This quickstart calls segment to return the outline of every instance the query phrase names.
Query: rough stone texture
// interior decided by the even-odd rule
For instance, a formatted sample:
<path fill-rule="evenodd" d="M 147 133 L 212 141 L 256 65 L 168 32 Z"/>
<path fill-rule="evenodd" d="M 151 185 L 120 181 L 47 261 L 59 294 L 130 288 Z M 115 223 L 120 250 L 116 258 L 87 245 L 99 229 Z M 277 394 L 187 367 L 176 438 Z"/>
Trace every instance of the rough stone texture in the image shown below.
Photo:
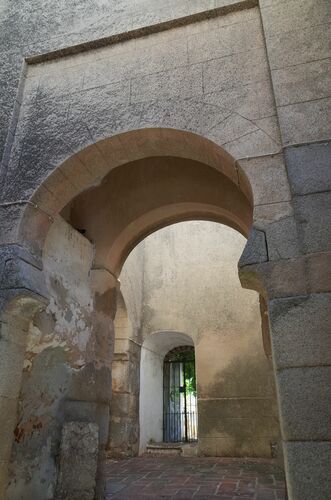
<path fill-rule="evenodd" d="M 297 224 L 295 218 L 291 216 L 282 218 L 279 220 L 271 223 L 266 227 L 266 232 L 268 255 L 270 261 L 290 259 L 296 257 L 299 253 L 299 241 L 297 231 Z"/>
<path fill-rule="evenodd" d="M 77 422 L 69 422 L 64 424 L 62 432 L 60 452 L 60 458 L 59 473 L 55 498 L 59 500 L 92 500 L 95 498 L 96 476 L 98 457 L 98 427 L 96 424 Z"/>
<path fill-rule="evenodd" d="M 264 229 L 269 223 L 274 222 L 286 217 L 294 215 L 293 214 L 292 202 L 278 202 L 274 204 L 268 204 L 256 206 L 254 209 L 254 224 L 259 228 Z"/>
<path fill-rule="evenodd" d="M 0 419 L 2 426 L 2 432 L 5 436 L 7 434 L 12 435 L 15 423 L 13 418 L 13 414 L 16 418 L 17 404 L 17 399 L 12 398 L 5 396 L 4 397 L 1 393 L 0 398 Z M 10 455 L 12 444 L 11 439 L 6 441 L 2 441 L 0 451 L 0 462 L 6 461 L 7 462 Z M 0 361 L 3 362 L 3 360 Z"/>
<path fill-rule="evenodd" d="M 289 259 L 245 266 L 239 268 L 239 275 L 242 286 L 249 289 L 258 290 L 261 295 L 267 294 L 269 301 L 274 298 L 285 297 L 307 294 L 308 290 L 305 272 L 305 261 L 302 259 Z"/>
<path fill-rule="evenodd" d="M 325 192 L 295 197 L 293 203 L 296 216 L 298 223 L 298 229 L 301 241 L 302 252 L 306 254 L 318 252 L 331 251 L 331 233 L 328 229 L 331 218 L 331 192 Z"/>
<path fill-rule="evenodd" d="M 279 69 L 272 72 L 274 82 L 277 88 L 276 101 L 277 105 L 281 106 L 285 106 L 294 102 L 303 102 L 312 99 L 321 99 L 329 96 L 329 82 L 331 75 L 330 64 L 330 60 L 316 61 L 300 64 L 287 68 Z"/>
<path fill-rule="evenodd" d="M 285 154 L 287 162 L 287 167 L 291 188 L 294 195 L 304 195 L 316 192 L 331 190 L 331 143 L 327 142 L 319 144 L 314 144 L 293 148 L 287 148 Z"/>
<path fill-rule="evenodd" d="M 298 258 L 268 262 L 258 264 L 244 265 L 239 265 L 239 276 L 243 287 L 249 289 L 258 290 L 262 295 L 267 293 L 269 299 L 294 297 L 298 296 L 299 301 L 310 293 L 331 292 L 331 277 L 330 266 L 331 254 L 327 252 L 311 254 Z"/>
<path fill-rule="evenodd" d="M 329 140 L 331 133 L 331 126 L 328 118 L 331 110 L 331 98 L 325 98 L 296 104 L 293 104 L 278 108 L 279 117 L 281 126 L 281 133 L 284 145 L 288 145 L 312 142 L 322 140 Z M 310 118 L 303 122 L 302 117 L 305 116 Z"/>
<path fill-rule="evenodd" d="M 321 60 L 330 57 L 329 34 L 330 27 L 329 25 L 330 7 L 327 0 L 320 0 L 316 2 L 312 0 L 306 0 L 303 9 L 301 0 L 292 0 L 289 5 L 278 5 L 274 1 L 268 6 L 261 5 L 261 11 L 268 48 L 271 69 L 288 68 L 301 63 Z M 320 16 L 320 22 L 316 23 L 316 16 Z M 286 52 L 281 52 L 284 46 L 288 47 Z M 305 86 L 305 80 L 299 83 Z M 280 15 L 279 9 L 282 9 L 282 15 Z"/>
<path fill-rule="evenodd" d="M 312 367 L 307 366 L 300 368 L 285 368 L 277 372 L 276 377 L 276 381 L 279 401 L 282 416 L 281 423 L 283 439 L 290 441 L 299 440 L 313 440 L 317 441 L 326 440 L 330 441 L 331 435 L 329 403 L 330 399 L 330 387 L 329 382 L 331 374 L 331 366 L 322 366 Z"/>
<path fill-rule="evenodd" d="M 280 147 L 278 128 L 276 123 L 265 50 L 248 44 L 245 53 L 235 46 L 232 54 L 225 56 L 211 52 L 204 52 L 204 59 L 197 63 L 182 59 L 183 46 L 193 34 L 197 42 L 204 39 L 206 29 L 220 33 L 222 44 L 231 42 L 233 31 L 239 36 L 247 15 L 245 11 L 232 14 L 233 27 L 229 33 L 222 28 L 223 16 L 200 23 L 141 38 L 137 44 L 129 41 L 83 54 L 71 56 L 71 66 L 63 58 L 29 68 L 27 81 L 13 148 L 18 153 L 10 158 L 4 193 L 5 200 L 15 198 L 13 179 L 21 197 L 29 196 L 45 175 L 83 146 L 123 131 L 144 127 L 172 127 L 196 132 L 215 141 L 236 157 L 253 156 L 278 152 Z M 262 34 L 257 9 L 251 9 L 252 29 L 257 37 Z M 264 91 L 257 93 L 254 82 L 265 81 Z M 70 200 L 70 185 L 62 183 L 66 188 L 62 198 Z M 35 96 L 31 79 L 39 82 L 38 92 Z M 172 51 L 157 50 L 160 45 L 170 47 Z M 80 176 L 69 180 L 74 184 L 81 182 Z M 24 138 L 23 130 L 30 130 L 28 139 Z M 148 59 L 149 63 L 145 65 L 146 53 L 150 52 Z M 231 98 L 230 92 L 235 93 L 235 104 Z M 23 171 L 25 182 L 21 182 Z M 221 90 L 224 95 L 216 95 Z M 261 110 L 257 116 L 255 109 Z M 238 92 L 242 97 L 236 99 Z"/>
<path fill-rule="evenodd" d="M 282 299 L 272 300 L 269 304 L 269 312 L 272 329 L 273 358 L 277 368 L 308 366 L 313 366 L 317 364 L 327 365 L 331 363 L 331 342 L 330 331 L 331 309 L 331 294 L 315 294 L 313 295 Z"/>
<path fill-rule="evenodd" d="M 0 361 L 5 373 L 5 376 L 1 377 L 0 388 L 0 392 L 1 396 L 10 398 L 19 391 L 21 383 L 21 374 L 24 355 L 24 345 L 9 340 L 1 341 Z"/>
<path fill-rule="evenodd" d="M 30 3 L 25 0 L 20 0 L 13 5 L 3 0 L 0 5 L 1 13 L 1 27 L 0 32 L 1 58 L 3 62 L 0 73 L 1 95 L 1 121 L 4 125 L 1 130 L 0 141 L 0 158 L 3 151 L 9 125 L 12 117 L 11 129 L 15 131 L 15 118 L 13 112 L 19 81 L 22 57 L 45 53 L 85 42 L 89 43 L 95 39 L 117 35 L 130 30 L 138 30 L 147 26 L 198 13 L 205 10 L 236 4 L 236 0 L 228 0 L 185 2 L 179 3 L 174 0 L 169 0 L 166 4 L 160 3 L 156 0 L 134 3 L 129 0 L 124 0 L 108 2 L 101 0 L 96 3 L 89 0 L 83 0 L 78 3 L 61 0 L 55 7 L 51 1 Z M 38 30 L 30 28 L 38 25 Z M 19 93 L 16 100 L 20 102 Z"/>
<path fill-rule="evenodd" d="M 114 356 L 112 364 L 112 398 L 110 410 L 109 442 L 107 444 L 107 455 L 113 457 L 126 457 L 138 455 L 139 445 L 139 371 L 141 337 L 140 333 L 142 318 L 143 296 L 144 257 L 144 242 L 135 250 L 124 266 L 120 276 L 121 290 L 118 295 L 116 315 L 114 321 L 115 342 L 114 347 Z M 122 396 L 128 393 L 132 394 L 131 400 Z M 124 415 L 123 415 L 121 402 L 124 398 Z"/>
<path fill-rule="evenodd" d="M 1 443 L 0 462 L 1 466 L 0 483 L 0 497 L 4 499 L 7 484 L 6 483 L 15 426 L 17 421 L 17 416 L 18 398 L 22 380 L 22 373 L 26 342 L 26 333 L 28 329 L 30 320 L 36 312 L 44 306 L 43 302 L 39 300 L 40 297 L 29 294 L 27 295 L 20 290 L 14 290 L 10 293 L 1 294 L 1 306 L 2 320 L 0 323 L 0 350 L 1 366 L 3 370 L 0 381 L 0 426 L 4 431 L 1 436 Z"/>
<path fill-rule="evenodd" d="M 26 249 L 18 245 L 2 245 L 0 248 L 0 289 L 3 293 L 7 290 L 15 289 L 19 293 L 33 296 L 44 302 L 47 300 L 49 294 L 45 283 L 45 279 L 42 273 L 42 267 L 40 261 Z"/>
<path fill-rule="evenodd" d="M 240 258 L 238 266 L 241 267 L 248 265 L 264 262 L 268 261 L 268 255 L 267 251 L 265 233 L 262 231 L 253 228 L 250 233 L 248 240 L 245 246 L 242 254 Z"/>
<path fill-rule="evenodd" d="M 329 139 L 330 135 L 329 106 L 329 94 L 327 89 L 330 70 L 329 59 L 331 55 L 330 38 L 330 19 L 331 13 L 330 4 L 327 0 L 307 1 L 293 0 L 287 4 L 283 2 L 273 2 L 265 1 L 261 2 L 261 14 L 266 40 L 267 50 L 276 102 L 281 133 L 284 145 L 294 144 Z"/>
<path fill-rule="evenodd" d="M 286 484 L 289 490 L 289 498 L 296 500 L 309 500 L 313 499 L 320 500 L 324 500 L 330 497 L 331 491 L 330 468 L 329 466 L 331 458 L 331 442 L 311 441 L 303 442 L 289 442 L 285 444 L 284 453 L 287 460 L 287 476 L 292 480 Z"/>
<path fill-rule="evenodd" d="M 287 282 L 291 281 L 288 292 L 282 292 L 283 296 L 289 296 L 296 289 L 298 294 L 330 290 L 328 265 L 329 256 L 324 252 L 330 249 L 329 228 L 330 215 L 329 211 L 330 201 L 326 191 L 330 189 L 330 174 L 329 155 L 327 142 L 320 144 L 300 144 L 330 139 L 329 100 L 328 84 L 330 77 L 330 2 L 323 0 L 314 1 L 310 0 L 303 1 L 295 0 L 290 2 L 261 0 L 261 13 L 281 134 L 284 146 L 300 143 L 297 148 L 290 147 L 285 150 L 286 164 L 291 190 L 295 197 L 293 205 L 297 234 L 289 252 L 281 250 L 281 255 L 291 256 L 292 248 L 297 254 L 302 253 L 310 256 L 300 266 L 296 264 L 297 276 L 289 274 Z M 275 345 L 275 358 L 280 364 L 305 362 L 314 359 L 314 364 L 322 363 L 325 358 L 323 347 L 327 339 L 323 325 L 323 316 L 327 322 L 328 311 L 323 308 L 324 297 L 319 304 L 316 296 L 309 299 L 296 299 L 295 305 L 289 301 L 288 305 L 290 309 L 286 312 L 286 301 L 270 307 L 277 313 L 272 317 L 275 324 L 275 333 L 272 338 Z M 293 498 L 320 498 L 316 491 L 312 494 L 303 487 L 300 491 L 293 490 Z M 307 318 L 302 326 L 300 336 L 298 327 L 300 322 L 298 313 L 300 309 L 302 318 Z M 285 342 L 285 316 L 288 321 L 286 328 L 286 339 L 289 347 L 281 346 L 281 337 Z M 315 319 L 312 323 L 311 318 L 305 311 L 304 303 Z M 283 242 L 288 240 L 288 231 L 282 234 Z M 272 229 L 267 234 L 268 249 Z M 323 311 L 322 316 L 318 319 L 317 310 Z M 312 482 L 319 483 L 316 475 Z M 319 333 L 317 325 L 321 321 Z M 315 257 L 309 254 L 316 252 Z M 289 481 L 290 494 L 292 489 Z"/>
<path fill-rule="evenodd" d="M 108 446 L 108 456 L 117 457 L 137 456 L 139 448 L 139 373 L 140 348 L 131 341 L 129 347 L 125 353 L 115 353 L 112 368 L 112 399 L 110 417 L 109 439 Z M 125 393 L 130 393 L 131 399 L 124 398 L 124 407 L 118 404 L 118 399 Z"/>
<path fill-rule="evenodd" d="M 311 293 L 326 292 L 331 292 L 331 252 L 327 253 L 319 253 L 310 255 L 307 259 L 307 276 L 309 284 L 309 290 Z"/>
<path fill-rule="evenodd" d="M 309 26 L 317 26 L 328 22 L 328 16 L 331 12 L 329 3 L 325 0 L 308 0 L 303 3 L 296 0 L 292 1 L 287 5 L 281 0 L 261 0 L 261 7 L 266 9 L 268 16 L 266 16 L 265 25 L 268 36 L 278 36 L 291 31 L 303 29 Z"/>
<path fill-rule="evenodd" d="M 248 177 L 251 183 L 254 195 L 254 203 L 255 207 L 271 204 L 290 201 L 291 197 L 283 155 L 277 155 L 265 158 L 255 158 L 248 160 L 242 160 L 238 162 Z"/>

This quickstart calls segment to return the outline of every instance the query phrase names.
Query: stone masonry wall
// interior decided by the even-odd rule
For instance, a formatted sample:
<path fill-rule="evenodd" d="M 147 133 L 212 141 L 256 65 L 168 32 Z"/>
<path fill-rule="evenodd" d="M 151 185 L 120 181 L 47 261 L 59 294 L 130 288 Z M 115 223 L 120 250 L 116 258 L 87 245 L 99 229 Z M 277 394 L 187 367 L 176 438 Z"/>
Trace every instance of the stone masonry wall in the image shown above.
<path fill-rule="evenodd" d="M 331 3 L 327 0 L 293 0 L 289 2 L 264 0 L 260 4 L 275 100 L 293 205 L 293 231 L 282 226 L 282 237 L 285 244 L 295 235 L 295 247 L 292 251 L 297 258 L 297 279 L 292 280 L 286 271 L 280 274 L 289 287 L 286 293 L 270 302 L 270 315 L 274 328 L 273 342 L 278 390 L 284 409 L 283 433 L 285 458 L 292 463 L 287 471 L 293 479 L 293 485 L 289 483 L 289 497 L 295 499 L 317 498 L 322 499 L 330 496 L 331 488 L 327 466 L 331 456 L 331 432 L 327 408 L 330 404 L 330 394 L 326 388 L 329 384 L 331 357 L 321 353 L 331 353 L 329 332 L 331 303 L 331 234 L 329 230 L 331 215 L 331 131 L 330 112 L 331 108 L 330 89 L 331 67 L 330 63 Z M 287 347 L 279 348 L 285 334 Z M 290 260 L 287 264 L 287 269 L 293 266 L 293 257 L 289 256 Z"/>

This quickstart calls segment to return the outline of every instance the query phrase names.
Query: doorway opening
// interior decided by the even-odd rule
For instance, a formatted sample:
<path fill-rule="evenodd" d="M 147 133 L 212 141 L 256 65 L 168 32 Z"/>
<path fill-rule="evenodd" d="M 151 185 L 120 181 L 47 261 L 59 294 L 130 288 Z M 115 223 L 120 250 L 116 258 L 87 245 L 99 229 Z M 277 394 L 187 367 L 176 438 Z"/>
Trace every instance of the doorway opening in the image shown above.
<path fill-rule="evenodd" d="M 40 222 L 40 210 L 33 216 L 25 215 L 23 236 L 29 234 L 28 245 L 43 247 L 43 272 L 49 287 L 50 299 L 61 334 L 56 339 L 54 359 L 61 347 L 61 361 L 55 360 L 55 367 L 66 374 L 65 391 L 59 383 L 58 408 L 68 401 L 81 402 L 68 418 L 80 421 L 85 415 L 85 407 L 92 408 L 88 418 L 100 428 L 100 450 L 107 445 L 107 429 L 110 402 L 118 432 L 126 436 L 132 431 L 132 420 L 140 418 L 140 451 L 150 442 L 161 442 L 163 437 L 163 358 L 174 346 L 196 345 L 199 403 L 199 453 L 210 456 L 264 454 L 269 439 L 253 439 L 243 426 L 234 425 L 232 415 L 237 415 L 233 396 L 240 401 L 241 420 L 251 424 L 251 384 L 243 385 L 238 374 L 247 380 L 246 367 L 256 367 L 256 347 L 251 337 L 247 340 L 236 334 L 235 311 L 217 315 L 218 323 L 205 322 L 208 311 L 219 311 L 220 298 L 216 291 L 208 288 L 215 276 L 222 276 L 222 284 L 215 289 L 226 291 L 225 307 L 242 303 L 239 290 L 233 288 L 237 300 L 232 300 L 227 283 L 230 268 L 234 270 L 239 287 L 236 268 L 212 250 L 220 246 L 210 246 L 209 256 L 198 265 L 199 250 L 193 254 L 191 246 L 175 252 L 187 262 L 187 268 L 179 264 L 176 281 L 168 266 L 159 264 L 160 248 L 172 255 L 173 245 L 160 245 L 158 252 L 143 253 L 142 265 L 134 266 L 139 277 L 143 273 L 151 287 L 136 294 L 129 280 L 127 288 L 132 299 L 129 310 L 145 320 L 142 327 L 136 320 L 138 334 L 127 340 L 141 355 L 140 369 L 140 399 L 136 398 L 137 388 L 121 387 L 117 400 L 110 401 L 111 362 L 114 337 L 113 327 L 119 283 L 117 278 L 130 251 L 147 236 L 176 222 L 193 224 L 205 220 L 212 224 L 223 223 L 247 236 L 252 221 L 253 203 L 249 182 L 231 157 L 215 145 L 193 135 L 172 131 L 140 131 L 84 149 L 84 159 L 92 152 L 91 168 L 86 173 L 86 167 L 76 155 L 51 176 L 52 184 L 44 183 L 38 191 L 38 207 L 43 207 L 43 193 L 58 192 L 57 196 L 48 201 L 56 213 L 45 222 Z M 76 178 L 81 168 L 84 175 L 80 183 L 68 186 L 64 183 L 65 173 Z M 99 170 L 94 155 L 107 145 L 106 157 Z M 251 377 L 252 382 L 260 391 L 253 394 L 254 406 L 264 393 Z M 130 374 L 134 370 L 130 361 L 121 360 Z M 224 263 L 224 272 L 218 273 L 217 262 Z M 196 234 L 196 242 L 205 241 L 199 230 Z M 31 383 L 23 398 L 29 402 L 28 391 L 34 391 Z M 252 329 L 257 339 L 256 321 L 251 320 Z M 238 247 L 238 254 L 230 254 L 238 262 L 241 251 Z M 259 373 L 266 371 L 250 370 L 260 381 Z M 154 267 L 162 269 L 161 277 L 153 271 Z M 138 368 L 132 382 L 139 383 Z M 252 333 L 250 329 L 240 327 L 240 332 Z M 158 148 L 157 135 L 164 147 Z M 192 338 L 180 332 L 189 331 Z M 56 419 L 51 416 L 49 428 Z M 81 329 L 73 328 L 73 320 Z M 58 176 L 63 186 L 57 186 Z M 173 146 L 173 133 L 177 137 Z M 49 214 L 49 204 L 44 211 Z M 22 456 L 22 446 L 17 455 Z M 61 216 L 55 215 L 62 208 Z M 47 234 L 51 220 L 53 225 Z M 167 307 L 158 308 L 159 303 Z M 178 287 L 178 293 L 171 292 Z"/>
<path fill-rule="evenodd" d="M 275 395 L 270 362 L 266 355 L 261 338 L 261 321 L 258 297 L 255 292 L 242 289 L 237 274 L 237 263 L 245 243 L 244 237 L 234 230 L 212 221 L 192 220 L 169 225 L 149 235 L 132 251 L 125 263 L 120 276 L 121 289 L 132 327 L 127 347 L 121 341 L 123 372 L 113 371 L 113 387 L 124 387 L 123 394 L 113 393 L 111 412 L 114 417 L 111 430 L 117 434 L 110 442 L 121 440 L 124 450 L 133 437 L 139 442 L 139 454 L 179 454 L 194 453 L 206 456 L 270 456 L 272 444 L 278 440 L 278 423 L 274 408 Z M 116 339 L 124 335 L 115 320 L 115 345 L 119 345 Z M 137 353 L 135 366 L 131 361 L 133 349 Z M 138 431 L 134 437 L 128 417 Z"/>
<path fill-rule="evenodd" d="M 179 346 L 168 352 L 164 359 L 163 378 L 163 440 L 166 443 L 191 442 L 197 441 L 197 395 L 196 384 L 195 355 L 193 346 Z"/>

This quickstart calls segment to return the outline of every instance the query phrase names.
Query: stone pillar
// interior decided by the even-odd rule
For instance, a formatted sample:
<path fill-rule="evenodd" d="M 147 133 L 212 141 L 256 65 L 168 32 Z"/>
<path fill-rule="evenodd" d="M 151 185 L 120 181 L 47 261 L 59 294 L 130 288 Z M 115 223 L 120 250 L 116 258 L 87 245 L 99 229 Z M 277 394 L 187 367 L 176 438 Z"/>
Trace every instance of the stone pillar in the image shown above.
<path fill-rule="evenodd" d="M 330 19 L 330 2 L 314 2 L 314 9 L 310 1 L 272 2 L 268 0 L 260 0 L 259 4 L 274 95 L 292 201 L 293 219 L 283 219 L 283 227 L 292 223 L 292 232 L 267 234 L 268 250 L 270 241 L 282 243 L 283 248 L 291 242 L 291 255 L 278 255 L 278 261 L 274 266 L 273 278 L 283 282 L 282 293 L 269 294 L 270 318 L 273 350 L 282 420 L 285 459 L 289 496 L 293 500 L 323 500 L 331 497 L 330 467 L 331 461 L 330 380 L 331 348 L 330 343 L 331 233 L 330 229 L 331 211 L 331 154 L 330 127 L 329 66 L 326 62 L 330 56 L 330 35 L 324 27 Z"/>
<path fill-rule="evenodd" d="M 113 367 L 113 377 L 112 384 L 113 390 L 110 417 L 110 433 L 108 445 L 108 456 L 116 458 L 132 457 L 138 455 L 139 449 L 139 402 L 140 354 L 141 346 L 129 339 L 124 340 L 126 341 L 121 341 L 121 347 L 126 347 L 125 351 L 117 352 L 114 353 Z"/>
<path fill-rule="evenodd" d="M 0 500 L 4 499 L 7 486 L 8 468 L 16 423 L 18 398 L 21 384 L 27 332 L 30 321 L 38 310 L 44 307 L 47 302 L 47 293 L 42 274 L 40 262 L 26 250 L 17 245 L 3 245 L 0 250 L 0 430 Z"/>
<path fill-rule="evenodd" d="M 331 294 L 310 294 L 297 297 L 272 299 L 269 304 L 273 352 L 279 402 L 281 410 L 281 422 L 288 488 L 291 499 L 305 499 L 312 498 L 319 500 L 330 498 L 331 492 L 330 466 L 331 462 L 331 421 L 330 417 L 331 399 L 330 381 L 331 377 L 331 345 L 330 328 Z"/>
<path fill-rule="evenodd" d="M 331 378 L 331 338 L 330 333 L 331 305 L 330 280 L 327 276 L 331 267 L 330 254 L 303 254 L 300 250 L 301 244 L 300 229 L 293 223 L 290 237 L 286 240 L 286 234 L 282 234 L 282 240 L 274 233 L 265 238 L 265 232 L 253 230 L 239 265 L 242 284 L 248 288 L 253 288 L 265 294 L 268 303 L 273 360 L 277 389 L 288 492 L 290 500 L 324 500 L 331 497 L 331 479 L 330 474 L 331 452 L 331 422 L 330 418 L 331 398 L 330 382 Z M 277 245 L 281 254 L 286 252 L 286 245 L 290 245 L 291 249 L 287 248 L 292 254 L 290 258 L 270 260 Z"/>
<path fill-rule="evenodd" d="M 96 466 L 97 472 L 95 498 L 104 498 L 104 481 L 103 468 L 105 456 L 105 449 L 108 441 L 109 423 L 109 410 L 111 394 L 111 368 L 114 340 L 113 321 L 116 310 L 116 298 L 119 281 L 111 273 L 104 269 L 96 269 L 91 271 L 91 286 L 94 296 L 93 329 L 92 333 L 93 349 L 93 359 L 74 375 L 64 408 L 66 425 L 71 425 L 72 435 L 76 436 L 81 431 L 84 435 L 88 434 L 83 424 L 94 424 L 98 430 L 98 445 L 99 449 L 96 458 L 97 462 Z M 84 472 L 85 462 L 83 458 L 75 464 L 76 472 L 72 471 L 71 480 L 68 475 L 60 473 L 57 488 L 57 494 L 62 500 L 66 498 L 71 499 L 73 494 L 78 498 L 93 498 L 90 487 L 88 493 L 83 482 L 81 490 L 77 489 L 76 477 L 78 467 L 80 463 L 82 468 L 81 474 Z M 74 439 L 67 439 L 62 448 L 61 453 L 70 454 L 70 443 L 75 443 Z M 72 484 L 72 488 L 65 497 L 66 485 Z M 88 460 L 93 461 L 92 455 L 88 454 Z M 90 433 L 85 443 L 90 442 Z M 75 454 L 74 445 L 71 452 Z"/>

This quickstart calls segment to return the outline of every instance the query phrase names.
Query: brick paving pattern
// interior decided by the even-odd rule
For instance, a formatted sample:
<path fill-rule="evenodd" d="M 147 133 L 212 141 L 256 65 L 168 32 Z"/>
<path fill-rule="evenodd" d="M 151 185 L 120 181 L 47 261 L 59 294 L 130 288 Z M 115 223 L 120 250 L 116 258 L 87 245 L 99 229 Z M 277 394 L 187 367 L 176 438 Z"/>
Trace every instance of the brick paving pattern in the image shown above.
<path fill-rule="evenodd" d="M 143 457 L 107 462 L 107 500 L 114 499 L 148 500 L 155 499 L 189 499 L 200 500 L 214 497 L 225 500 L 285 500 L 284 474 L 272 459 L 239 459 L 200 457 Z"/>

